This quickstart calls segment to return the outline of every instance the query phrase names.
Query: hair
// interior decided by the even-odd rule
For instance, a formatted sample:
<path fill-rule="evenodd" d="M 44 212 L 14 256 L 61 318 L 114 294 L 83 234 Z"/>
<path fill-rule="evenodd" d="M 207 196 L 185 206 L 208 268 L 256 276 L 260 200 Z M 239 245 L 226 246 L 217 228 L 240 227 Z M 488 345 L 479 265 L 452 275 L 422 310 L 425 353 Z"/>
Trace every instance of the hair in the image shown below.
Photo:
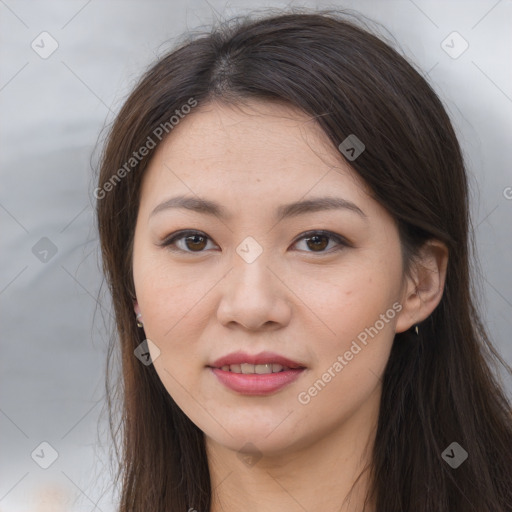
<path fill-rule="evenodd" d="M 418 70 L 379 36 L 347 19 L 346 13 L 331 10 L 311 12 L 282 12 L 258 18 L 236 17 L 205 32 L 191 35 L 147 68 L 112 124 L 101 157 L 96 210 L 104 271 L 113 303 L 117 332 L 112 335 L 108 359 L 119 342 L 122 368 L 117 390 L 121 397 L 121 416 L 114 426 L 113 413 L 116 397 L 109 387 L 110 378 L 107 364 L 107 392 L 111 431 L 117 457 L 116 483 L 122 478 L 119 512 L 210 510 L 212 492 L 203 432 L 183 413 L 166 390 L 152 365 L 143 365 L 134 355 L 135 348 L 146 338 L 135 322 L 133 307 L 132 247 L 142 177 L 156 147 L 127 170 L 126 164 L 161 126 L 169 126 L 170 117 L 193 99 L 200 106 L 215 101 L 237 106 L 251 99 L 283 102 L 313 117 L 336 149 L 349 134 L 355 134 L 367 147 L 356 160 L 348 162 L 369 187 L 373 196 L 397 222 L 404 261 L 404 273 L 409 272 L 422 245 L 431 238 L 442 241 L 450 251 L 444 289 L 439 305 L 419 327 L 419 336 L 410 330 L 396 334 L 383 378 L 379 417 L 372 454 L 367 504 L 371 498 L 379 512 L 492 512 L 512 511 L 512 408 L 496 369 L 499 363 L 512 372 L 492 344 L 480 316 L 470 265 L 471 250 L 475 252 L 468 202 L 469 187 L 463 156 L 454 129 L 440 99 Z M 455 440 L 470 454 L 461 466 L 454 470 L 442 459 L 442 452 Z"/>

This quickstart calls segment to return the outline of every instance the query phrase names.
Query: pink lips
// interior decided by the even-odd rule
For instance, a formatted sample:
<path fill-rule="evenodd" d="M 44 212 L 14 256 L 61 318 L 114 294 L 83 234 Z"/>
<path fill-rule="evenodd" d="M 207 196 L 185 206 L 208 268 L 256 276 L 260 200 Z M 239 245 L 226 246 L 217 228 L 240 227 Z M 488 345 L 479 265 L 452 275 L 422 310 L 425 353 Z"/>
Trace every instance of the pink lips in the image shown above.
<path fill-rule="evenodd" d="M 305 369 L 301 364 L 279 355 L 271 352 L 265 352 L 255 355 L 246 354 L 242 352 L 236 352 L 220 358 L 208 366 L 223 385 L 236 392 L 247 395 L 264 395 L 276 392 L 297 379 Z M 255 365 L 260 364 L 279 364 L 287 368 L 277 373 L 261 374 L 244 374 L 221 370 L 223 366 L 246 363 Z"/>
<path fill-rule="evenodd" d="M 241 352 L 236 352 L 220 358 L 213 362 L 210 366 L 216 368 L 220 368 L 227 365 L 247 363 L 256 365 L 257 364 L 265 364 L 274 363 L 291 368 L 304 368 L 304 366 L 299 363 L 286 358 L 277 354 L 270 352 L 263 352 L 259 354 L 252 355 Z"/>

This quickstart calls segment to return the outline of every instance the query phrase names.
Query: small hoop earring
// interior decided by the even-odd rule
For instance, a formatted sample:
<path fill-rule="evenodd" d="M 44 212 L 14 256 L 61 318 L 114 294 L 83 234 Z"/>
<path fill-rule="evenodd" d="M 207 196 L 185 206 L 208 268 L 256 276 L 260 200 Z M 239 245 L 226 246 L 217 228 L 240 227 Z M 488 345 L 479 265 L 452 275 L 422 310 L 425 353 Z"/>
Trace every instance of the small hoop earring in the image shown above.
<path fill-rule="evenodd" d="M 417 324 L 415 327 L 416 336 L 417 335 L 419 335 L 419 328 Z"/>
<path fill-rule="evenodd" d="M 139 320 L 142 316 L 141 312 L 140 314 L 139 312 L 136 316 L 137 322 L 137 326 L 140 328 L 144 327 L 143 326 L 143 325 Z"/>

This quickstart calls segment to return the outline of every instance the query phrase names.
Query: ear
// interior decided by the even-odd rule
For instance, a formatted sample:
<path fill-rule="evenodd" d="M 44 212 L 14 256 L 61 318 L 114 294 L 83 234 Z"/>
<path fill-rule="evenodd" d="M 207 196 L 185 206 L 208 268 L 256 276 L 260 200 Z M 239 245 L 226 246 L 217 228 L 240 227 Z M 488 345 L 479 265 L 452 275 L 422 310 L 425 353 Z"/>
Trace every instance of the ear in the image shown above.
<path fill-rule="evenodd" d="M 133 302 L 134 308 L 134 310 L 136 314 L 140 314 L 141 313 L 140 308 L 137 301 L 135 299 Z"/>
<path fill-rule="evenodd" d="M 439 303 L 442 297 L 445 283 L 449 252 L 445 244 L 436 239 L 430 239 L 422 246 L 411 270 L 411 276 L 406 277 L 401 303 L 403 307 L 396 322 L 395 331 L 400 332 L 405 331 L 424 320 L 432 313 Z"/>

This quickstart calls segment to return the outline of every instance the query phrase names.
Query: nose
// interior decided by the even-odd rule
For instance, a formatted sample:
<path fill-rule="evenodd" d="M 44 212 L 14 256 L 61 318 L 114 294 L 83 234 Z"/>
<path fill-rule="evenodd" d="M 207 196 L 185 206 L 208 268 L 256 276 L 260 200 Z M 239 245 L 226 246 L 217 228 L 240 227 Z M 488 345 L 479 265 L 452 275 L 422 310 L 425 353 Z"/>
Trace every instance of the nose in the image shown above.
<path fill-rule="evenodd" d="M 254 262 L 248 263 L 236 255 L 233 267 L 223 280 L 221 290 L 221 297 L 217 311 L 217 319 L 225 326 L 232 326 L 237 324 L 249 330 L 274 330 L 284 327 L 289 323 L 291 316 L 291 297 L 292 293 L 283 281 L 278 277 L 277 272 L 270 267 L 267 259 L 261 255 Z"/>

